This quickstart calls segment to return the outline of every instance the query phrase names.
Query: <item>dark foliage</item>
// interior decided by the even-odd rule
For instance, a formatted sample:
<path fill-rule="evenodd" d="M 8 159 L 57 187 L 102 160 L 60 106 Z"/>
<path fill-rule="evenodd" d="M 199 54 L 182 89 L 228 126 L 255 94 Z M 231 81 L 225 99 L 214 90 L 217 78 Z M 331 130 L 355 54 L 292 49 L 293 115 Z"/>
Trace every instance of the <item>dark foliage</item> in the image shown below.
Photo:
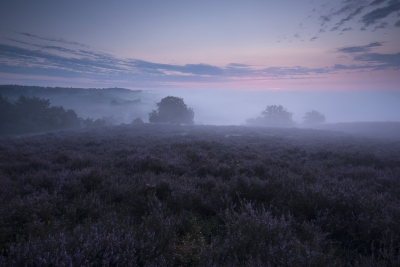
<path fill-rule="evenodd" d="M 308 124 L 313 124 L 324 123 L 325 121 L 326 120 L 324 115 L 317 111 L 313 110 L 311 111 L 306 113 L 304 117 L 302 118 L 304 119 L 303 123 Z"/>
<path fill-rule="evenodd" d="M 60 106 L 50 106 L 49 100 L 41 99 L 34 97 L 30 98 L 21 95 L 15 103 L 12 103 L 0 96 L 0 109 L 1 113 L 0 120 L 0 134 L 16 134 L 47 131 L 74 128 L 81 126 L 81 122 L 76 113 L 72 110 L 66 110 Z"/>
<path fill-rule="evenodd" d="M 60 106 L 51 106 L 49 100 L 32 97 L 20 96 L 17 101 L 13 103 L 4 98 L 0 94 L 0 134 L 6 135 L 9 134 L 22 134 L 60 130 L 84 127 L 88 127 L 103 126 L 112 124 L 113 120 L 113 116 L 104 116 L 100 119 L 95 120 L 91 118 L 83 119 L 78 117 L 74 110 L 69 109 L 67 110 Z"/>
<path fill-rule="evenodd" d="M 136 118 L 130 123 L 133 124 L 143 124 L 144 123 L 142 119 L 139 117 L 137 118 Z"/>
<path fill-rule="evenodd" d="M 0 125 L 3 127 L 7 127 L 7 125 L 13 124 L 15 115 L 16 115 L 16 107 L 6 99 L 2 97 L 1 93 L 0 95 Z"/>
<path fill-rule="evenodd" d="M 7 137 L 0 138 L 0 266 L 341 266 L 400 266 L 400 261 L 400 146 L 400 142 L 350 136 L 341 133 L 306 129 L 289 129 L 245 127 L 184 126 L 144 124 L 82 129 L 15 138 Z"/>
<path fill-rule="evenodd" d="M 266 107 L 266 110 L 261 112 L 261 116 L 257 117 L 258 118 L 253 118 L 246 120 L 246 124 L 249 125 L 263 126 L 274 127 L 291 127 L 295 125 L 295 124 L 292 119 L 292 117 L 293 113 L 287 111 L 287 109 L 280 105 L 271 105 Z"/>
<path fill-rule="evenodd" d="M 114 124 L 129 123 L 135 118 L 147 116 L 149 109 L 147 105 L 151 98 L 148 94 L 144 94 L 139 90 L 132 90 L 120 88 L 86 88 L 45 87 L 33 86 L 9 85 L 0 85 L 0 94 L 13 103 L 22 95 L 28 98 L 34 97 L 48 99 L 53 106 L 61 106 L 65 109 L 71 109 L 75 111 L 79 117 L 84 118 L 91 117 L 102 120 L 106 117 L 114 116 L 112 120 L 105 119 L 107 126 L 110 122 Z"/>
<path fill-rule="evenodd" d="M 194 113 L 192 108 L 188 108 L 184 102 L 182 98 L 170 96 L 167 96 L 160 101 L 157 105 L 158 109 L 153 111 L 149 113 L 149 121 L 152 123 L 174 123 L 193 124 Z"/>
<path fill-rule="evenodd" d="M 86 118 L 81 120 L 83 126 L 88 127 L 105 126 L 107 124 L 105 118 L 99 119 L 94 120 L 93 118 Z"/>

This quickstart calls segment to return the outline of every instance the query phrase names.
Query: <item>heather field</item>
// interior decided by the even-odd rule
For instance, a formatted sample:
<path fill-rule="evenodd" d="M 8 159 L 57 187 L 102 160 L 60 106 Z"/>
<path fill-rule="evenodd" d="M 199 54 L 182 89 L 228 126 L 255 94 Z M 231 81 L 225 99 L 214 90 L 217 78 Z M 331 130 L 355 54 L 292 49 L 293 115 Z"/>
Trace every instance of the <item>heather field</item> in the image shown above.
<path fill-rule="evenodd" d="M 141 124 L 90 128 L 13 137 L 0 137 L 0 266 L 400 266 L 400 139 L 386 139 L 353 135 L 340 132 L 292 128 L 288 129 L 233 126 L 190 126 Z"/>

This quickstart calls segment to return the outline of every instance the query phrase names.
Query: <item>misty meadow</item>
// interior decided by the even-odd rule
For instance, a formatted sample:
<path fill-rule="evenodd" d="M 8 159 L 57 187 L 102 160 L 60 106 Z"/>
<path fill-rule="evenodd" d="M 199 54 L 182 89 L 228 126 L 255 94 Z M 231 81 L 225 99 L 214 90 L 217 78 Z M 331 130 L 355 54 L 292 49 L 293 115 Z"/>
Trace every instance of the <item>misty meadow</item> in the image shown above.
<path fill-rule="evenodd" d="M 400 266 L 400 0 L 313 0 L 305 1 L 283 0 L 241 0 L 51 1 L 26 1 L 2 0 L 0 11 L 0 266 L 139 266 L 186 266 L 261 266 Z"/>
<path fill-rule="evenodd" d="M 270 120 L 268 107 L 259 117 L 251 118 L 249 126 L 217 126 L 193 124 L 194 111 L 185 105 L 182 98 L 168 97 L 157 103 L 157 110 L 147 108 L 150 123 L 145 123 L 138 117 L 129 124 L 121 124 L 110 116 L 83 119 L 81 113 L 58 106 L 51 106 L 49 101 L 26 93 L 24 97 L 13 97 L 8 91 L 8 98 L 2 98 L 2 105 L 14 105 L 16 111 L 30 103 L 43 107 L 44 114 L 27 120 L 22 114 L 39 114 L 32 111 L 19 114 L 19 122 L 26 128 L 17 128 L 19 135 L 12 135 L 3 129 L 0 144 L 0 266 L 398 266 L 400 262 L 400 161 L 399 122 L 327 124 L 321 123 L 299 129 L 290 121 L 286 128 L 256 125 Z M 101 96 L 94 90 L 87 100 L 101 99 L 109 111 L 127 105 L 132 114 L 126 114 L 131 119 L 144 110 L 134 105 L 147 105 L 141 100 L 132 101 L 138 92 L 129 93 L 131 98 L 118 98 L 106 96 L 113 90 L 105 90 Z M 163 109 L 163 102 L 180 106 L 181 117 L 174 117 Z M 46 117 L 46 124 L 54 128 L 35 128 L 34 118 L 41 121 Z M 290 113 L 281 106 L 269 106 L 271 110 L 283 112 L 287 120 Z M 320 113 L 309 112 L 322 122 Z M 11 130 L 15 122 L 8 121 Z"/>

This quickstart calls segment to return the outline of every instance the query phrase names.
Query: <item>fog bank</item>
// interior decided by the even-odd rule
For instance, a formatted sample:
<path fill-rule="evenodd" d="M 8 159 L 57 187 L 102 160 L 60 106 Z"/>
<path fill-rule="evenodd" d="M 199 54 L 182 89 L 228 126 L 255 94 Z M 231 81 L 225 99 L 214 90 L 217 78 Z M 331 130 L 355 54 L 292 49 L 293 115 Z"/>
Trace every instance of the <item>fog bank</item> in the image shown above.
<path fill-rule="evenodd" d="M 169 95 L 183 97 L 186 104 L 194 109 L 195 115 L 194 119 L 196 124 L 228 125 L 239 125 L 244 123 L 246 119 L 259 116 L 261 112 L 269 105 L 282 105 L 289 111 L 293 113 L 293 120 L 298 123 L 301 123 L 306 112 L 313 110 L 317 110 L 326 116 L 326 123 L 348 122 L 379 121 L 400 121 L 400 92 L 392 91 L 367 91 L 345 92 L 341 91 L 307 92 L 267 91 L 246 91 L 224 90 L 171 90 L 167 91 L 153 91 L 156 102 Z"/>

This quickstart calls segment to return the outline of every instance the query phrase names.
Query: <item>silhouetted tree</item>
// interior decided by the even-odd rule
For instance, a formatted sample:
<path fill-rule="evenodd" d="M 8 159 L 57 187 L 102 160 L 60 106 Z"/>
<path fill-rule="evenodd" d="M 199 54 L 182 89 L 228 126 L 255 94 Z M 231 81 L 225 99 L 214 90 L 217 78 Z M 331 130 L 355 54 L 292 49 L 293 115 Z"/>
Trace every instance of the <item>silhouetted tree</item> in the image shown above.
<path fill-rule="evenodd" d="M 0 126 L 2 134 L 23 133 L 52 130 L 81 127 L 81 120 L 73 110 L 66 110 L 60 106 L 56 106 L 50 107 L 50 100 L 40 99 L 36 97 L 29 98 L 30 97 L 20 96 L 18 100 L 13 104 L 0 96 L 0 109 L 1 113 L 0 118 Z"/>
<path fill-rule="evenodd" d="M 294 114 L 286 110 L 287 109 L 280 105 L 271 105 L 266 107 L 266 110 L 265 110 L 261 112 L 261 116 L 256 118 L 253 118 L 246 120 L 246 124 L 251 125 L 265 126 L 280 127 L 287 127 L 292 126 L 295 124 L 292 119 L 292 115 Z"/>
<path fill-rule="evenodd" d="M 133 124 L 143 124 L 144 123 L 142 119 L 140 118 L 142 117 L 139 117 L 135 119 L 130 123 Z"/>
<path fill-rule="evenodd" d="M 50 106 L 49 100 L 42 99 L 35 97 L 30 98 L 25 96 L 20 96 L 18 100 L 15 103 L 16 108 L 17 112 L 17 116 L 19 117 L 20 123 L 29 124 L 34 124 L 39 127 L 46 123 L 46 111 Z"/>
<path fill-rule="evenodd" d="M 3 98 L 0 94 L 0 133 L 6 134 L 12 132 L 13 125 L 16 119 L 16 113 L 15 106 L 11 103 L 5 98 Z"/>
<path fill-rule="evenodd" d="M 325 116 L 319 112 L 314 110 L 311 111 L 306 113 L 304 117 L 302 118 L 304 119 L 303 123 L 308 124 L 313 124 L 324 123 L 325 121 Z"/>
<path fill-rule="evenodd" d="M 93 118 L 87 118 L 85 119 L 81 119 L 81 121 L 83 125 L 83 126 L 87 127 L 104 126 L 106 125 L 106 121 L 103 119 L 98 119 L 94 120 Z"/>
<path fill-rule="evenodd" d="M 114 117 L 114 115 L 111 115 L 107 116 L 102 116 L 101 120 L 104 121 L 105 125 L 113 125 L 118 124 L 118 122 Z"/>
<path fill-rule="evenodd" d="M 171 96 L 167 96 L 160 101 L 157 105 L 158 109 L 156 110 L 152 110 L 149 114 L 149 121 L 152 123 L 174 123 L 193 124 L 194 113 L 192 108 L 188 108 L 184 102 L 182 98 Z"/>
<path fill-rule="evenodd" d="M 66 110 L 63 107 L 59 106 L 56 106 L 48 108 L 47 113 L 47 118 L 48 116 L 50 123 L 49 124 L 52 128 L 57 129 L 76 128 L 81 126 L 81 120 L 77 115 L 74 110 L 70 109 Z"/>
<path fill-rule="evenodd" d="M 15 117 L 15 106 L 11 103 L 5 98 L 3 98 L 0 94 L 0 125 L 6 124 L 7 123 L 11 123 L 15 120 L 14 115 Z"/>

